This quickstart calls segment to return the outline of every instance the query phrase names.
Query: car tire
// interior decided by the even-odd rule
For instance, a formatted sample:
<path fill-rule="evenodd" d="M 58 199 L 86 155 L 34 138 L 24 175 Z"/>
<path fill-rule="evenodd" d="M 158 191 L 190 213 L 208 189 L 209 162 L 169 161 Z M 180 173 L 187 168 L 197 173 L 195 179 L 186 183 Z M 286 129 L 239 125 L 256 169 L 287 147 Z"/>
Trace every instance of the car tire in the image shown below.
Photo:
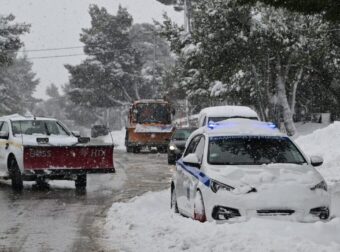
<path fill-rule="evenodd" d="M 177 202 L 176 191 L 175 193 L 175 188 L 173 187 L 171 191 L 171 194 L 170 207 L 174 213 L 179 213 Z"/>
<path fill-rule="evenodd" d="M 133 147 L 129 146 L 127 146 L 126 149 L 127 153 L 132 153 L 133 151 Z"/>
<path fill-rule="evenodd" d="M 86 189 L 87 183 L 87 175 L 85 174 L 80 174 L 82 175 L 77 175 L 77 177 L 75 181 L 75 186 L 77 190 L 82 190 Z"/>
<path fill-rule="evenodd" d="M 23 189 L 23 182 L 22 175 L 16 160 L 14 159 L 16 158 L 11 158 L 11 159 L 9 162 L 9 173 L 11 180 L 12 189 L 15 191 L 22 191 Z"/>
<path fill-rule="evenodd" d="M 159 153 L 167 153 L 167 146 L 161 146 L 163 147 L 158 147 L 157 150 Z"/>
<path fill-rule="evenodd" d="M 170 165 L 174 165 L 176 163 L 174 159 L 169 157 L 168 158 L 168 164 Z"/>
<path fill-rule="evenodd" d="M 195 198 L 194 207 L 194 220 L 200 221 L 201 222 L 205 222 L 207 220 L 205 210 L 204 203 L 202 195 L 200 191 L 197 191 Z"/>

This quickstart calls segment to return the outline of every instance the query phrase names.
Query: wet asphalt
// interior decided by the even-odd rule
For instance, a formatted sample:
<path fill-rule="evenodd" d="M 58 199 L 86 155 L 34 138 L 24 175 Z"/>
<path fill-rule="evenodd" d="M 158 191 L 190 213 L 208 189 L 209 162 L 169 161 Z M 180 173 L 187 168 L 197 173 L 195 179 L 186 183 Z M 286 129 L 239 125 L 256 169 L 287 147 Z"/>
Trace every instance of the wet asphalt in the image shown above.
<path fill-rule="evenodd" d="M 121 151 L 115 151 L 115 165 L 117 172 L 114 174 L 88 175 L 88 183 L 86 192 L 76 192 L 73 181 L 50 181 L 50 189 L 36 188 L 30 184 L 26 184 L 23 192 L 19 194 L 12 191 L 9 181 L 0 181 L 0 252 L 26 252 L 73 251 L 77 252 L 96 251 L 108 251 L 103 249 L 102 242 L 105 236 L 103 227 L 105 223 L 107 211 L 114 202 L 126 201 L 149 191 L 158 191 L 169 187 L 173 167 L 167 165 L 167 154 L 151 153 L 132 154 Z"/>

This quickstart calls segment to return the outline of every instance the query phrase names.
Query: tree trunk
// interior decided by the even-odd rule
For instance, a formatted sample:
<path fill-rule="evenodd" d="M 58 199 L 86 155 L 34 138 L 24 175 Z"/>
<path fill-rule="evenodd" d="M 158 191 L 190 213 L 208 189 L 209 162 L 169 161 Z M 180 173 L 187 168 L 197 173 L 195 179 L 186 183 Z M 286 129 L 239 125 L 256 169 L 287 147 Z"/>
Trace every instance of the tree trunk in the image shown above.
<path fill-rule="evenodd" d="M 262 96 L 261 89 L 260 91 L 259 79 L 257 71 L 255 65 L 252 64 L 252 70 L 254 77 L 254 79 L 256 87 L 257 97 L 258 107 L 260 111 L 260 115 L 261 119 L 262 120 L 266 121 L 266 117 L 265 112 L 263 108 L 263 101 L 264 103 Z"/>
<path fill-rule="evenodd" d="M 303 72 L 303 68 L 301 68 L 298 73 L 297 76 L 297 77 L 293 85 L 292 95 L 291 100 L 291 109 L 293 116 L 295 113 L 296 97 L 297 88 L 300 81 L 302 77 Z"/>
<path fill-rule="evenodd" d="M 277 62 L 277 71 L 276 84 L 278 95 L 278 101 L 282 108 L 283 119 L 284 121 L 284 125 L 286 129 L 288 135 L 292 136 L 296 133 L 296 129 L 295 126 L 293 119 L 293 115 L 290 108 L 287 97 L 286 91 L 286 87 L 284 78 L 282 74 L 281 64 Z"/>

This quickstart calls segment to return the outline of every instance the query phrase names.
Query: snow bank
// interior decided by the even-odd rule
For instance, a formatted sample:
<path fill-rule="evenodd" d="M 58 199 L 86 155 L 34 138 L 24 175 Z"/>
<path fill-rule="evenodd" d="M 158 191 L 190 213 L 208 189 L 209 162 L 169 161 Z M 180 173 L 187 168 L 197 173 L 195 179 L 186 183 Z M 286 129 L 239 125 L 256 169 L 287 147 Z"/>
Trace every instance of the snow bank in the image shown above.
<path fill-rule="evenodd" d="M 340 122 L 334 122 L 334 123 L 325 128 L 316 130 L 311 134 L 304 136 L 298 137 L 295 141 L 302 149 L 308 156 L 314 155 L 318 155 L 324 157 L 324 164 L 318 168 L 318 169 L 328 182 L 340 181 Z"/>
<path fill-rule="evenodd" d="M 108 219 L 105 229 L 107 233 L 107 246 L 118 251 L 239 251 L 329 251 L 340 251 L 340 219 L 336 218 L 326 223 L 319 222 L 315 223 L 301 223 L 289 222 L 266 219 L 252 219 L 246 222 L 233 224 L 200 223 L 171 212 L 169 208 L 170 192 L 167 190 L 159 192 L 150 192 L 134 199 L 127 203 L 114 203 L 108 214 Z"/>
<path fill-rule="evenodd" d="M 96 141 L 107 143 L 112 143 L 112 139 L 115 147 L 115 150 L 126 150 L 125 143 L 125 136 L 126 132 L 125 128 L 120 129 L 122 130 L 116 131 L 112 131 L 111 134 L 110 134 L 106 136 L 101 136 L 93 139 Z"/>
<path fill-rule="evenodd" d="M 105 227 L 107 247 L 119 251 L 238 251 L 336 251 L 340 251 L 340 218 L 336 218 L 326 223 L 321 222 L 313 223 L 299 223 L 268 219 L 260 219 L 254 218 L 246 222 L 232 224 L 200 223 L 173 213 L 169 208 L 170 200 L 170 192 L 167 190 L 159 192 L 150 192 L 125 203 L 115 203 L 109 211 Z M 340 217 L 340 184 L 335 182 L 340 179 L 340 122 L 336 122 L 326 128 L 317 130 L 309 135 L 299 137 L 296 141 L 308 155 L 322 155 L 326 161 L 319 169 L 320 173 L 332 184 L 333 199 L 332 214 Z"/>

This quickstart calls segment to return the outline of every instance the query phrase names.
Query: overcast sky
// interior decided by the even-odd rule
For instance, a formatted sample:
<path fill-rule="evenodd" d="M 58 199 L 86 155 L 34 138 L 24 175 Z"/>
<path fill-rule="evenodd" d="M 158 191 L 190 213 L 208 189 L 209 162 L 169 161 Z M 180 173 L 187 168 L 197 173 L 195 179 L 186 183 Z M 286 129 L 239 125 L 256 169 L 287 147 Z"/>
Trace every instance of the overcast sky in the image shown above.
<path fill-rule="evenodd" d="M 174 20 L 179 23 L 183 24 L 183 13 L 175 12 L 172 7 L 168 7 L 161 4 L 155 0 L 0 0 L 0 14 L 7 14 L 11 13 L 15 15 L 17 21 L 28 23 L 32 25 L 30 34 L 23 36 L 26 50 L 30 50 L 54 48 L 83 46 L 79 41 L 79 35 L 82 28 L 90 26 L 90 18 L 88 12 L 89 5 L 94 3 L 107 9 L 111 13 L 115 14 L 120 3 L 123 7 L 127 7 L 129 12 L 133 17 L 135 23 L 147 22 L 151 23 L 153 19 L 158 20 L 162 20 L 162 15 L 165 11 Z M 33 69 L 36 73 L 41 83 L 38 87 L 35 96 L 39 98 L 46 98 L 45 89 L 50 83 L 54 83 L 59 86 L 68 82 L 68 74 L 63 65 L 66 64 L 79 64 L 85 56 L 75 56 L 73 57 L 68 57 L 45 59 L 30 59 L 34 64 Z M 27 52 L 29 58 L 44 56 L 48 56 L 74 54 L 79 54 L 83 53 L 81 48 L 76 49 L 38 52 Z"/>

